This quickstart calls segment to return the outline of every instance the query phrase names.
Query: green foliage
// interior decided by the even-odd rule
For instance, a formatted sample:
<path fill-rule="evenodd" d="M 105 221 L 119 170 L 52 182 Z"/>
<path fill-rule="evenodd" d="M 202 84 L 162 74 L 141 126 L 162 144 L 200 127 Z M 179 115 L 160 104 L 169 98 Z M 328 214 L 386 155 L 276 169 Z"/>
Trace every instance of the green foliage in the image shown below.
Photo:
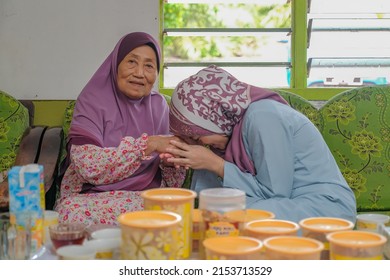
<path fill-rule="evenodd" d="M 282 5 L 265 6 L 246 4 L 174 4 L 164 3 L 164 29 L 189 28 L 226 28 L 230 27 L 239 28 L 256 28 L 269 27 L 282 28 L 291 26 L 291 4 L 289 3 Z M 224 57 L 240 57 L 244 55 L 242 49 L 244 45 L 246 49 L 254 51 L 259 49 L 260 45 L 257 38 L 253 36 L 230 36 L 233 34 L 228 34 L 225 36 L 191 36 L 185 35 L 176 37 L 172 36 L 164 36 L 163 43 L 165 60 L 171 62 L 183 60 L 186 61 L 199 61 L 203 59 L 210 59 Z M 236 19 L 232 23 L 232 16 L 237 14 L 244 15 Z"/>

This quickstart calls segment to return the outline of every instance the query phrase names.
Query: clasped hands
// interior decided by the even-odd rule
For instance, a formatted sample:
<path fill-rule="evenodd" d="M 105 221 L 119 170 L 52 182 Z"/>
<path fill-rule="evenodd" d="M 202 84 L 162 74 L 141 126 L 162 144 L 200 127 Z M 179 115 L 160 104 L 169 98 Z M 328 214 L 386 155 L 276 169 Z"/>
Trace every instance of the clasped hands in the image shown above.
<path fill-rule="evenodd" d="M 214 153 L 208 148 L 201 145 L 194 145 L 186 143 L 185 141 L 181 139 L 176 137 L 178 139 L 171 139 L 168 146 L 166 147 L 165 152 L 160 153 L 160 159 L 168 166 L 174 166 L 177 168 L 183 167 L 186 169 L 192 168 L 193 169 L 205 169 L 214 172 L 222 177 L 223 173 L 224 160 L 220 157 Z"/>

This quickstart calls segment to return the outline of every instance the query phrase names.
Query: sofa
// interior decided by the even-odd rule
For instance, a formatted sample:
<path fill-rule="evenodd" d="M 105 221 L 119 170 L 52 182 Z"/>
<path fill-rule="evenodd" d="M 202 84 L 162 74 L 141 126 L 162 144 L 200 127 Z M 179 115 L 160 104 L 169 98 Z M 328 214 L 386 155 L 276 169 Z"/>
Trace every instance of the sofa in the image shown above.
<path fill-rule="evenodd" d="M 306 115 L 317 127 L 323 136 L 333 155 L 342 173 L 349 185 L 353 189 L 357 202 L 357 212 L 383 212 L 390 215 L 390 86 L 367 86 L 343 91 L 327 101 L 320 109 L 316 109 L 310 102 L 299 96 L 285 91 L 278 91 L 292 107 Z"/>
<path fill-rule="evenodd" d="M 305 98 L 285 90 L 277 90 L 288 102 L 292 107 L 305 115 L 315 124 L 327 143 L 337 162 L 344 177 L 355 193 L 358 212 L 378 212 L 390 214 L 390 86 L 369 86 L 367 87 L 355 88 L 343 91 L 324 103 L 322 107 L 318 108 Z M 66 156 L 65 142 L 72 118 L 75 100 L 70 100 L 65 110 L 61 136 L 62 138 L 59 154 L 58 165 L 55 169 L 56 174 L 50 189 L 57 197 L 59 193 L 59 169 Z M 192 170 L 189 170 L 183 187 L 189 188 L 191 183 Z M 171 97 L 166 96 L 168 103 Z"/>
<path fill-rule="evenodd" d="M 11 166 L 33 164 L 41 164 L 44 168 L 44 175 L 45 201 L 47 209 L 52 209 L 58 192 L 51 186 L 55 184 L 56 171 L 59 161 L 59 154 L 63 137 L 62 127 L 33 126 L 34 110 L 34 105 L 32 101 L 26 100 L 17 100 L 12 95 L 0 90 L 0 212 L 8 212 L 9 200 L 7 174 Z"/>

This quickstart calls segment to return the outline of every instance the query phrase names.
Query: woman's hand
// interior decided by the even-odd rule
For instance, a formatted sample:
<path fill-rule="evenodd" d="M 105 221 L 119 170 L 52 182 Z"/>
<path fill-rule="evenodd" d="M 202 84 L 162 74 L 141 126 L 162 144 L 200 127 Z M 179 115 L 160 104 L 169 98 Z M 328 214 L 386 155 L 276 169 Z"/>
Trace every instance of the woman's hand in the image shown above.
<path fill-rule="evenodd" d="M 171 146 L 170 141 L 174 140 L 178 142 L 182 142 L 182 141 L 179 137 L 170 135 L 154 135 L 148 137 L 147 145 L 147 149 L 145 151 L 145 155 L 149 155 L 153 153 L 154 152 L 156 152 L 160 154 L 162 153 L 166 153 L 167 148 Z"/>
<path fill-rule="evenodd" d="M 176 167 L 181 166 L 186 168 L 199 169 L 205 169 L 213 172 L 217 174 L 218 176 L 223 177 L 224 169 L 224 160 L 218 156 L 209 149 L 203 146 L 199 145 L 189 145 L 182 141 L 170 140 L 171 147 L 166 148 L 166 152 L 164 155 L 164 159 L 168 162 L 174 164 Z"/>

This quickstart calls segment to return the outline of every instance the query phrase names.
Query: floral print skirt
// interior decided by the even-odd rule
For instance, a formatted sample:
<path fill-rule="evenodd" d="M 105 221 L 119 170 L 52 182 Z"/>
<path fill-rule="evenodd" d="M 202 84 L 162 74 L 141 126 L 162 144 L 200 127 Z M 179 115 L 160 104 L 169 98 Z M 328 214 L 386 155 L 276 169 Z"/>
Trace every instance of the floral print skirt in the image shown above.
<path fill-rule="evenodd" d="M 121 214 L 127 212 L 143 210 L 144 207 L 143 200 L 140 195 L 141 192 L 137 191 L 112 191 L 108 192 L 79 194 L 77 194 L 61 198 L 57 203 L 55 209 L 59 214 L 59 223 L 82 223 L 88 225 L 106 224 L 107 225 L 118 225 L 117 217 Z"/>

